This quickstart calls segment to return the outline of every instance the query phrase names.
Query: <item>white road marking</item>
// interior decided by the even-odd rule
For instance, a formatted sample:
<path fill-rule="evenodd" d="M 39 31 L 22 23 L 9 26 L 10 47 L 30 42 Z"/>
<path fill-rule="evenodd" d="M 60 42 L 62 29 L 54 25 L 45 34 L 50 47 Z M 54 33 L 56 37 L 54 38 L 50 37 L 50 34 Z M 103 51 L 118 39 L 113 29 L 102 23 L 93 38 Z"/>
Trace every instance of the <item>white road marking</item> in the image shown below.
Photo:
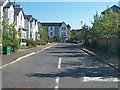
<path fill-rule="evenodd" d="M 61 58 L 59 58 L 58 67 L 59 70 L 61 67 Z"/>
<path fill-rule="evenodd" d="M 55 90 L 58 90 L 59 86 L 59 77 L 57 77 L 55 81 L 56 81 L 56 85 L 55 88 L 54 86 Z"/>
<path fill-rule="evenodd" d="M 55 90 L 58 90 L 59 86 L 59 77 L 57 77 L 55 81 L 56 81 L 56 85 L 55 88 L 54 86 Z M 58 67 L 59 70 L 61 67 L 61 58 L 59 58 Z"/>
<path fill-rule="evenodd" d="M 0 68 L 1 69 L 7 66 L 15 63 L 27 57 L 35 54 L 35 52 L 33 52 L 24 56 L 20 57 L 17 59 L 16 60 L 4 65 L 1 67 Z"/>
<path fill-rule="evenodd" d="M 100 82 L 116 82 L 120 81 L 118 78 L 111 78 L 99 77 L 83 77 L 83 82 L 85 82 L 95 81 Z"/>
<path fill-rule="evenodd" d="M 42 49 L 42 50 L 35 52 L 33 52 L 24 56 L 20 57 L 17 59 L 11 62 L 0 67 L 0 70 L 7 66 L 15 63 L 25 58 L 30 56 L 41 52 L 55 45 L 58 45 L 56 44 L 58 43 L 54 44 L 45 48 Z"/>
<path fill-rule="evenodd" d="M 58 43 L 54 44 L 45 48 L 42 49 L 42 50 L 35 52 L 36 54 L 41 52 L 52 47 L 53 46 L 58 45 L 56 44 Z"/>
<path fill-rule="evenodd" d="M 59 77 L 57 77 L 56 80 L 56 84 L 59 84 Z"/>
<path fill-rule="evenodd" d="M 57 84 L 55 87 L 55 90 L 58 90 L 59 86 Z"/>

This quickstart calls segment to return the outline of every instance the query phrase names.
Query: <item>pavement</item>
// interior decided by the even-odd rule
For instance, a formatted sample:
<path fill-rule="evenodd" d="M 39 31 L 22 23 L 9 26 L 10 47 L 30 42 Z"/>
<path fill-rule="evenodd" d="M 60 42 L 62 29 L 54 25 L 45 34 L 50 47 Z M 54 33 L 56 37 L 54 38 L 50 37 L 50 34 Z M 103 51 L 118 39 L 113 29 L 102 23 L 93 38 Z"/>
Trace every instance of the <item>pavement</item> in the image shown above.
<path fill-rule="evenodd" d="M 54 43 L 50 43 L 52 44 L 42 45 L 44 46 L 39 46 L 28 49 L 19 49 L 18 51 L 10 53 L 9 55 L 2 55 L 2 60 L 1 58 L 2 65 L 5 65 L 14 61 L 19 58 L 24 56 L 33 52 L 36 52 L 42 50 L 42 49 L 50 46 L 51 45 L 56 44 Z"/>
<path fill-rule="evenodd" d="M 78 47 L 85 52 L 92 56 L 98 58 L 96 59 L 100 60 L 114 68 L 119 70 L 120 66 L 120 59 L 118 55 L 116 54 L 110 53 L 105 51 L 99 50 L 92 48 L 82 45 L 78 45 L 80 44 L 76 45 Z"/>
<path fill-rule="evenodd" d="M 2 87 L 5 88 L 38 88 L 38 90 L 46 89 L 52 88 L 52 90 L 62 90 L 62 88 L 64 88 L 63 90 L 110 90 L 119 90 L 118 87 L 119 87 L 118 78 L 118 71 L 109 65 L 103 62 L 104 61 L 97 60 L 97 58 L 90 55 L 74 45 L 70 43 L 57 43 L 57 44 L 52 46 L 52 47 L 45 49 L 40 52 L 34 54 L 20 61 L 10 65 L 2 69 Z"/>

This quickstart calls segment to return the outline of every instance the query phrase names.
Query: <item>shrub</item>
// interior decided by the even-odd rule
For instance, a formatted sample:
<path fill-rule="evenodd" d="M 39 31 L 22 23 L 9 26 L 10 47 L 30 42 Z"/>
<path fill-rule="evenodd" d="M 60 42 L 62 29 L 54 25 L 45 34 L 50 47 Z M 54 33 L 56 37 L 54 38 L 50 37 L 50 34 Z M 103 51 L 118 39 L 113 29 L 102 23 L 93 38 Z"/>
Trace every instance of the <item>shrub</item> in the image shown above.
<path fill-rule="evenodd" d="M 19 46 L 19 49 L 28 49 L 30 47 L 28 46 Z"/>
<path fill-rule="evenodd" d="M 48 42 L 42 39 L 40 40 L 36 40 L 36 44 L 39 45 L 46 45 L 47 43 Z"/>
<path fill-rule="evenodd" d="M 27 39 L 22 39 L 22 42 L 27 42 Z"/>
<path fill-rule="evenodd" d="M 12 43 L 10 40 L 4 39 L 2 42 L 3 47 L 9 46 L 13 44 Z"/>
<path fill-rule="evenodd" d="M 26 39 L 27 45 L 28 46 L 32 47 L 36 47 L 36 45 L 37 45 L 35 41 L 31 39 Z"/>
<path fill-rule="evenodd" d="M 19 48 L 20 39 L 14 39 L 12 40 L 12 44 L 11 47 L 12 45 L 12 50 L 13 52 Z"/>

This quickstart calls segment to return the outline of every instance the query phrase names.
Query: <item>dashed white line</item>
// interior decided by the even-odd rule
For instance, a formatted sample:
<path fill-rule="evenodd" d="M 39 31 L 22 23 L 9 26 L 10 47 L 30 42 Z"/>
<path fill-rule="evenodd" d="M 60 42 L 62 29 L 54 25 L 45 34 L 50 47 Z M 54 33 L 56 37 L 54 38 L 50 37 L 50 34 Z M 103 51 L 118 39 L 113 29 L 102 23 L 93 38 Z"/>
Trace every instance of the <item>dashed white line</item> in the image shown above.
<path fill-rule="evenodd" d="M 61 67 L 61 58 L 59 58 L 58 67 L 59 70 Z"/>
<path fill-rule="evenodd" d="M 59 86 L 57 84 L 55 87 L 55 90 L 58 90 Z"/>
<path fill-rule="evenodd" d="M 59 77 L 57 77 L 56 80 L 56 84 L 59 84 Z"/>
<path fill-rule="evenodd" d="M 56 78 L 56 83 L 55 90 L 58 90 L 59 86 L 59 77 Z"/>
<path fill-rule="evenodd" d="M 58 90 L 59 86 L 59 77 L 57 77 L 55 81 L 56 82 L 56 86 L 55 87 L 54 86 L 55 90 Z M 59 58 L 58 67 L 59 70 L 61 67 L 61 62 L 62 58 Z"/>

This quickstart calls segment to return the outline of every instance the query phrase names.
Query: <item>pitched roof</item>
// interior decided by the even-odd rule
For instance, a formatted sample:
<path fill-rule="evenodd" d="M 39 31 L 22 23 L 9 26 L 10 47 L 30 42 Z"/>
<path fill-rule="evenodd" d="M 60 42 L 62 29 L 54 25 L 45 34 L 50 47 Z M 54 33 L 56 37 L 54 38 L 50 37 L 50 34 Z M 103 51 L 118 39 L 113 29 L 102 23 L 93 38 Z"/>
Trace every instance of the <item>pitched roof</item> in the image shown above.
<path fill-rule="evenodd" d="M 17 14 L 18 16 L 19 13 L 22 9 L 23 8 L 15 8 L 15 14 Z"/>
<path fill-rule="evenodd" d="M 9 4 L 8 2 L 4 8 L 10 8 L 11 5 L 13 5 L 10 1 Z"/>
<path fill-rule="evenodd" d="M 35 18 L 32 17 L 31 21 L 35 21 Z"/>
<path fill-rule="evenodd" d="M 26 17 L 24 18 L 30 20 L 32 17 L 32 15 L 23 15 Z"/>
<path fill-rule="evenodd" d="M 83 29 L 72 29 L 71 32 L 79 32 Z"/>
<path fill-rule="evenodd" d="M 72 27 L 68 24 L 67 23 L 67 28 L 71 28 Z"/>
<path fill-rule="evenodd" d="M 109 8 L 111 9 L 115 12 L 120 12 L 120 7 L 115 5 L 114 5 L 111 7 Z M 106 9 L 106 10 L 101 13 L 101 14 L 105 14 L 105 12 L 109 9 Z"/>
<path fill-rule="evenodd" d="M 64 23 L 63 22 L 61 23 L 41 23 L 42 26 L 60 26 Z"/>
<path fill-rule="evenodd" d="M 15 14 L 19 15 L 19 12 L 22 11 L 24 16 L 25 16 L 24 12 L 22 8 L 15 8 Z"/>

